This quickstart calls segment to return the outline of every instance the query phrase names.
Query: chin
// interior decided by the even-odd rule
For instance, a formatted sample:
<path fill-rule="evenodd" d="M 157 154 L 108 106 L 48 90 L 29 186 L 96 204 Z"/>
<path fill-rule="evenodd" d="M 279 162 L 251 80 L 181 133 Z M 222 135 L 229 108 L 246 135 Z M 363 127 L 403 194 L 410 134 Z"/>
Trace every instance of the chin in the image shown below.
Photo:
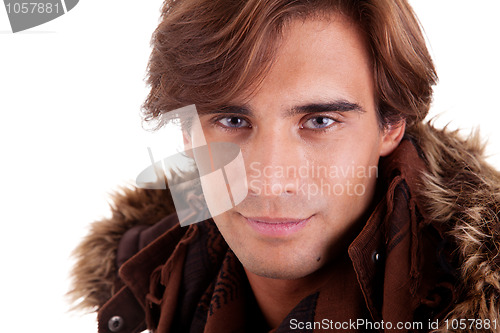
<path fill-rule="evenodd" d="M 302 278 L 320 269 L 323 263 L 318 261 L 314 256 L 295 256 L 292 258 L 288 257 L 274 258 L 269 258 L 269 255 L 265 258 L 253 257 L 249 257 L 245 255 L 239 256 L 237 252 L 235 253 L 245 269 L 259 276 L 274 279 L 282 279 L 289 280 Z"/>
<path fill-rule="evenodd" d="M 256 234 L 244 224 L 237 224 L 242 220 L 228 218 L 223 220 L 219 219 L 214 219 L 219 230 L 229 246 L 243 266 L 248 271 L 256 275 L 273 279 L 284 279 L 289 280 L 302 278 L 315 272 L 325 265 L 328 260 L 329 246 L 324 245 L 331 243 L 330 239 L 326 237 L 318 239 L 318 237 L 312 237 L 310 232 L 304 234 L 304 229 L 300 231 L 297 238 L 294 234 L 291 238 L 286 238 L 272 239 L 268 237 L 264 238 Z M 320 231 L 312 230 L 314 236 Z"/>
<path fill-rule="evenodd" d="M 279 271 L 274 269 L 270 269 L 262 268 L 261 269 L 256 271 L 252 271 L 251 269 L 247 269 L 250 271 L 255 274 L 260 276 L 263 277 L 271 279 L 288 280 L 293 280 L 302 278 L 308 275 L 313 272 L 307 273 L 295 271 L 283 270 Z"/>

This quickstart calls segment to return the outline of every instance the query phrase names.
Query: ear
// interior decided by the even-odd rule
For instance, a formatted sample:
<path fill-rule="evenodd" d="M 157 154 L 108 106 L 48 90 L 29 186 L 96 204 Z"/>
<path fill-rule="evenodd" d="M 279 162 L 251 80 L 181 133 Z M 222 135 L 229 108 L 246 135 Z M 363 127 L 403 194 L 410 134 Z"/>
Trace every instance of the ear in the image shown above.
<path fill-rule="evenodd" d="M 401 122 L 393 124 L 389 124 L 383 131 L 381 143 L 379 152 L 380 156 L 386 156 L 390 154 L 397 148 L 403 137 L 405 132 L 406 124 L 403 119 Z"/>
<path fill-rule="evenodd" d="M 183 129 L 182 132 L 183 139 L 184 151 L 189 157 L 194 158 L 192 149 L 193 147 L 192 139 L 191 134 L 187 132 L 188 131 Z"/>
<path fill-rule="evenodd" d="M 192 147 L 192 142 L 191 137 L 188 132 L 184 129 L 183 128 L 182 133 L 183 139 L 184 151 L 187 151 L 191 149 Z"/>

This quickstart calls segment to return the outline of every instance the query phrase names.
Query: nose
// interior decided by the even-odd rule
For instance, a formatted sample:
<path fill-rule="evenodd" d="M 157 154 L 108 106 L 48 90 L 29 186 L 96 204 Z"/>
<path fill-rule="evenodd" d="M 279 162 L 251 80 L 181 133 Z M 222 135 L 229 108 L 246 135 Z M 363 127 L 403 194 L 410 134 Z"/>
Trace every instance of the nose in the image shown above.
<path fill-rule="evenodd" d="M 247 164 L 246 168 L 250 195 L 273 197 L 289 195 L 296 195 L 301 184 L 304 180 L 300 172 L 307 168 L 307 161 L 299 138 L 295 135 L 293 131 L 289 131 L 278 126 L 268 127 L 270 128 L 262 128 L 257 131 L 251 145 L 247 147 L 244 152 L 244 158 Z"/>

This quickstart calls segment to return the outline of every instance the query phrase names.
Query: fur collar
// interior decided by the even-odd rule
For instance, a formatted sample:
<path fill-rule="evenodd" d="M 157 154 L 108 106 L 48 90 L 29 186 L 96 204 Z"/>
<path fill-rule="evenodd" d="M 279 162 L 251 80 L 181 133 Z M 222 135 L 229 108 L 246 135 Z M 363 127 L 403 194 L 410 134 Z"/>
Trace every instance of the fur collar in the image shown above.
<path fill-rule="evenodd" d="M 418 196 L 427 218 L 451 236 L 457 245 L 457 253 L 460 265 L 461 283 L 459 291 L 460 299 L 448 315 L 448 319 L 487 319 L 500 321 L 500 173 L 485 162 L 483 153 L 484 147 L 476 131 L 466 139 L 461 138 L 458 131 L 438 130 L 428 123 L 413 128 L 406 133 L 419 147 L 421 155 L 428 167 L 428 172 L 422 176 L 422 186 Z M 111 297 L 117 284 L 116 251 L 122 235 L 134 225 L 152 225 L 176 210 L 168 191 L 160 190 L 149 190 L 126 187 L 113 195 L 112 214 L 111 218 L 94 222 L 88 234 L 74 252 L 76 263 L 72 271 L 73 287 L 68 294 L 76 309 L 97 310 Z M 436 332 L 448 332 L 444 328 Z"/>
<path fill-rule="evenodd" d="M 500 173 L 489 165 L 484 158 L 484 147 L 476 130 L 467 139 L 463 139 L 457 131 L 437 130 L 430 124 L 422 124 L 408 133 L 415 141 L 420 149 L 429 171 L 421 177 L 423 184 L 419 198 L 430 220 L 448 232 L 456 243 L 460 266 L 461 284 L 459 288 L 460 299 L 448 315 L 448 319 L 488 319 L 500 322 Z M 449 332 L 444 327 L 436 332 Z M 477 332 L 472 329 L 468 332 Z M 497 330 L 492 328 L 492 332 Z"/>

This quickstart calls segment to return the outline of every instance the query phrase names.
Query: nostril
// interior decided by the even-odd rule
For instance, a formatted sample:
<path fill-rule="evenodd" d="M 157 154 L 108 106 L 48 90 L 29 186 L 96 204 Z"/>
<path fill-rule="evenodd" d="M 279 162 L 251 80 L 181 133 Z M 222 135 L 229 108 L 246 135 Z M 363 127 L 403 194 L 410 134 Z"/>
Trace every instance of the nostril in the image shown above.
<path fill-rule="evenodd" d="M 258 194 L 263 191 L 262 190 L 263 185 L 261 180 L 259 179 L 253 178 L 252 180 L 251 176 L 248 180 L 248 195 L 254 195 L 252 196 L 260 195 Z"/>
<path fill-rule="evenodd" d="M 295 189 L 293 184 L 286 184 L 284 188 L 284 192 L 285 194 L 289 194 L 290 195 L 295 193 Z"/>

